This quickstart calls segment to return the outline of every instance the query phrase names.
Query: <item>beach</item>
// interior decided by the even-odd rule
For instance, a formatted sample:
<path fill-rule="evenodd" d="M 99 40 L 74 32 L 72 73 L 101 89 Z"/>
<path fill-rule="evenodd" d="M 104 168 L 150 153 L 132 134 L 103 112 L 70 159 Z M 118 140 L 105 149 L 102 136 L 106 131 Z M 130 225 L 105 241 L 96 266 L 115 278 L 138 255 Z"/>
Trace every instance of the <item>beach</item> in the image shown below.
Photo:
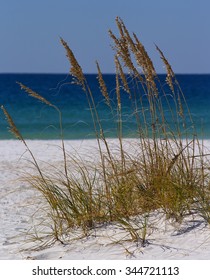
<path fill-rule="evenodd" d="M 210 226 L 199 216 L 193 215 L 185 219 L 180 225 L 174 222 L 166 221 L 165 217 L 159 213 L 151 213 L 151 225 L 155 225 L 148 229 L 146 242 L 143 246 L 137 242 L 127 241 L 126 239 L 125 232 L 114 223 L 104 225 L 92 230 L 88 236 L 82 236 L 79 230 L 73 231 L 67 242 L 63 243 L 57 241 L 52 244 L 50 242 L 50 237 L 46 237 L 46 246 L 36 246 L 32 237 L 35 233 L 36 226 L 41 224 L 42 220 L 40 202 L 40 194 L 35 190 L 30 187 L 28 183 L 19 179 L 27 172 L 33 172 L 31 168 L 31 158 L 22 142 L 16 140 L 1 140 L 0 145 L 0 214 L 1 220 L 0 243 L 0 260 L 31 259 L 43 260 L 60 259 L 73 259 L 77 260 L 82 259 L 154 259 L 158 260 L 165 259 L 179 259 L 183 260 L 188 259 L 210 259 Z M 27 143 L 42 167 L 52 165 L 61 166 L 63 161 L 61 145 L 60 141 L 54 140 L 29 140 Z M 68 154 L 78 153 L 83 157 L 96 153 L 97 149 L 97 144 L 96 140 L 67 140 L 65 143 Z M 205 141 L 205 145 L 210 147 L 210 141 Z"/>

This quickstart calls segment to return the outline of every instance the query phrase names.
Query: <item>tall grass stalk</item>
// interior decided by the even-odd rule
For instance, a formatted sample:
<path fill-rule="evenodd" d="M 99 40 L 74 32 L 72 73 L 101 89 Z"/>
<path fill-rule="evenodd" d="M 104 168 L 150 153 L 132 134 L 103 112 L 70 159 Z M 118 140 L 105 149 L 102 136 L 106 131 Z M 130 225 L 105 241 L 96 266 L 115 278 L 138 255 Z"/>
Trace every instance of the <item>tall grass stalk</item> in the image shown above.
<path fill-rule="evenodd" d="M 32 97 L 38 100 L 39 100 L 44 103 L 48 106 L 53 107 L 57 112 L 59 116 L 59 117 L 60 135 L 62 144 L 62 148 L 64 159 L 64 166 L 66 177 L 68 180 L 67 165 L 67 160 L 65 147 L 64 140 L 63 129 L 62 118 L 62 114 L 58 107 L 50 102 L 46 99 L 40 95 L 36 92 L 19 82 L 17 82 L 22 90 L 23 90 Z"/>

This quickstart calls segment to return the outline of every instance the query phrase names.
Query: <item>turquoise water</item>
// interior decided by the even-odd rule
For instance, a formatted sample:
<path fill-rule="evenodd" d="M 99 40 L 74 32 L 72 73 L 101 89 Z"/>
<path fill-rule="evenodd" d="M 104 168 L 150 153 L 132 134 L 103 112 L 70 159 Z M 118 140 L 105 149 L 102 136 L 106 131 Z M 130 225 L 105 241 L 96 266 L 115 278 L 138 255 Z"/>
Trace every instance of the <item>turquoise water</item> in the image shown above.
<path fill-rule="evenodd" d="M 19 81 L 31 88 L 42 95 L 52 103 L 59 107 L 62 113 L 63 121 L 64 135 L 65 139 L 86 139 L 95 137 L 90 111 L 84 92 L 76 85 L 71 83 L 71 77 L 66 75 L 54 74 L 0 74 L 0 104 L 5 106 L 12 117 L 19 130 L 26 139 L 58 139 L 60 136 L 59 122 L 58 113 L 52 108 L 29 96 L 21 90 L 16 81 Z M 210 139 L 210 75 L 176 75 L 178 80 L 184 93 L 189 106 L 200 137 L 206 138 Z M 109 109 L 104 103 L 99 87 L 97 78 L 95 74 L 86 76 L 97 104 L 97 108 L 103 125 L 103 129 L 108 137 L 116 137 L 115 133 L 117 125 L 116 120 L 110 113 Z M 123 107 L 123 137 L 133 137 L 137 136 L 137 130 L 134 116 L 132 115 L 131 104 L 127 93 L 122 91 L 121 96 Z M 0 139 L 11 139 L 15 137 L 8 132 L 8 125 L 2 112 L 0 112 Z M 104 76 L 110 96 L 114 103 L 116 102 L 115 91 L 115 76 L 111 74 Z M 164 85 L 165 76 L 160 74 L 160 78 Z M 167 122 L 173 121 L 168 118 Z"/>

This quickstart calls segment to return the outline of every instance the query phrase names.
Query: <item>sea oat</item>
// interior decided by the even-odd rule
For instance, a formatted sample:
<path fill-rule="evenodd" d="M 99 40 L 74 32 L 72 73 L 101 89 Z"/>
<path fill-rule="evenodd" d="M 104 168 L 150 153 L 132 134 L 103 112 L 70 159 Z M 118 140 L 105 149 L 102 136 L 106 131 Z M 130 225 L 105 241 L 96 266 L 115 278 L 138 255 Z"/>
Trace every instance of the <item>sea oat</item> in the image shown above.
<path fill-rule="evenodd" d="M 115 44 L 115 48 L 117 52 L 117 56 L 119 56 L 122 60 L 125 66 L 126 67 L 132 72 L 136 75 L 138 75 L 138 72 L 133 63 L 131 57 L 127 42 L 126 42 L 125 38 L 123 38 L 117 39 L 115 35 L 113 34 L 111 30 L 109 30 L 109 34 L 110 36 L 113 40 Z"/>
<path fill-rule="evenodd" d="M 177 96 L 179 108 L 178 114 L 179 114 L 181 118 L 184 118 L 184 113 L 182 104 L 180 95 L 178 92 L 178 96 Z"/>
<path fill-rule="evenodd" d="M 2 104 L 1 109 L 2 109 L 5 116 L 7 120 L 10 127 L 9 126 L 9 131 L 18 139 L 22 141 L 23 141 L 23 138 L 21 134 L 14 123 L 12 118 L 5 108 L 4 107 Z"/>
<path fill-rule="evenodd" d="M 33 97 L 39 100 L 49 106 L 50 106 L 54 107 L 55 106 L 43 97 L 31 89 L 19 82 L 16 83 L 19 84 L 21 88 L 22 89 L 32 97 Z"/>
<path fill-rule="evenodd" d="M 172 69 L 170 64 L 169 64 L 167 59 L 165 57 L 163 53 L 157 45 L 155 45 L 158 52 L 159 52 L 160 56 L 164 63 L 166 67 L 167 74 L 166 81 L 170 88 L 173 93 L 174 93 L 174 90 L 173 79 L 175 76 L 175 75 Z"/>
<path fill-rule="evenodd" d="M 134 65 L 131 59 L 131 53 L 134 55 L 138 66 L 142 69 L 143 73 L 145 76 L 148 86 L 148 88 L 149 86 L 157 97 L 158 93 L 154 79 L 157 75 L 154 67 L 153 64 L 144 47 L 140 42 L 134 32 L 134 34 L 133 34 L 135 41 L 136 42 L 134 42 L 129 33 L 123 22 L 120 18 L 116 17 L 116 21 L 120 34 L 120 39 L 118 39 L 110 32 L 111 36 L 114 40 L 115 43 L 118 47 L 118 54 L 122 59 L 127 67 L 131 69 L 135 75 L 139 78 L 142 83 L 143 79 L 139 72 Z"/>
<path fill-rule="evenodd" d="M 136 49 L 135 42 L 134 44 L 133 40 L 130 35 L 122 20 L 122 19 L 117 17 L 116 19 L 117 25 L 119 29 L 120 30 L 124 30 L 120 32 L 122 33 L 120 34 L 124 34 L 120 36 L 123 36 L 129 45 L 133 53 L 135 53 Z"/>
<path fill-rule="evenodd" d="M 67 43 L 61 38 L 60 39 L 60 40 L 65 49 L 67 54 L 66 55 L 71 65 L 70 72 L 76 79 L 76 82 L 81 85 L 82 85 L 83 89 L 85 88 L 85 78 L 81 67 L 75 57 L 72 51 L 69 47 Z"/>
<path fill-rule="evenodd" d="M 106 102 L 108 106 L 111 106 L 110 103 L 109 95 L 107 89 L 105 82 L 103 78 L 103 76 L 100 69 L 98 62 L 96 61 L 97 68 L 98 72 L 98 79 L 102 95 L 105 97 Z"/>
<path fill-rule="evenodd" d="M 118 73 L 118 69 L 116 69 L 116 90 L 117 102 L 119 110 L 120 112 L 121 108 L 121 103 L 120 92 L 119 77 Z"/>
<path fill-rule="evenodd" d="M 149 87 L 151 87 L 152 90 L 156 96 L 158 95 L 158 91 L 156 86 L 155 79 L 157 75 L 153 63 L 148 54 L 146 50 L 137 37 L 135 33 L 133 33 L 136 43 L 136 51 L 134 54 L 136 58 L 138 65 L 142 67 L 143 71 L 144 74 Z"/>
<path fill-rule="evenodd" d="M 127 93 L 131 94 L 130 89 L 128 85 L 126 77 L 124 73 L 121 65 L 119 60 L 117 56 L 115 56 L 115 64 L 118 70 L 119 70 L 119 74 L 123 84 L 124 88 Z"/>

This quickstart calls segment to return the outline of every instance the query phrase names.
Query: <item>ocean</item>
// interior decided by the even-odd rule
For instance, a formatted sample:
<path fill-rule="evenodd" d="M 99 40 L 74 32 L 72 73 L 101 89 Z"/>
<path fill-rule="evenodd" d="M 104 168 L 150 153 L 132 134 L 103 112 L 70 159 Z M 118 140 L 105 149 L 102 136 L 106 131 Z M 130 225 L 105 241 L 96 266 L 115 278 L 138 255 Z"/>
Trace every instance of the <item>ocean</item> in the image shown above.
<path fill-rule="evenodd" d="M 59 117 L 58 112 L 53 108 L 46 105 L 38 100 L 27 95 L 16 82 L 19 81 L 32 89 L 44 97 L 59 108 L 62 113 L 62 120 L 64 135 L 64 139 L 86 139 L 95 138 L 94 129 L 90 111 L 86 97 L 84 93 L 78 85 L 72 84 L 72 80 L 69 75 L 61 74 L 0 74 L 0 105 L 4 106 L 10 114 L 19 130 L 25 139 L 60 139 Z M 210 139 L 210 75 L 176 75 L 189 107 L 200 138 Z M 104 102 L 99 87 L 96 74 L 88 74 L 86 76 L 95 100 L 106 137 L 116 137 L 116 129 L 117 125 L 116 121 L 110 114 L 109 108 Z M 137 135 L 135 120 L 132 115 L 129 97 L 124 91 L 121 95 L 121 99 L 123 106 L 123 137 L 136 137 Z M 0 116 L 0 139 L 14 139 L 14 137 L 8 130 L 8 125 L 1 109 Z M 104 78 L 106 82 L 108 91 L 114 100 L 115 90 L 115 75 L 111 74 L 105 74 Z M 165 75 L 158 76 L 164 85 Z"/>

